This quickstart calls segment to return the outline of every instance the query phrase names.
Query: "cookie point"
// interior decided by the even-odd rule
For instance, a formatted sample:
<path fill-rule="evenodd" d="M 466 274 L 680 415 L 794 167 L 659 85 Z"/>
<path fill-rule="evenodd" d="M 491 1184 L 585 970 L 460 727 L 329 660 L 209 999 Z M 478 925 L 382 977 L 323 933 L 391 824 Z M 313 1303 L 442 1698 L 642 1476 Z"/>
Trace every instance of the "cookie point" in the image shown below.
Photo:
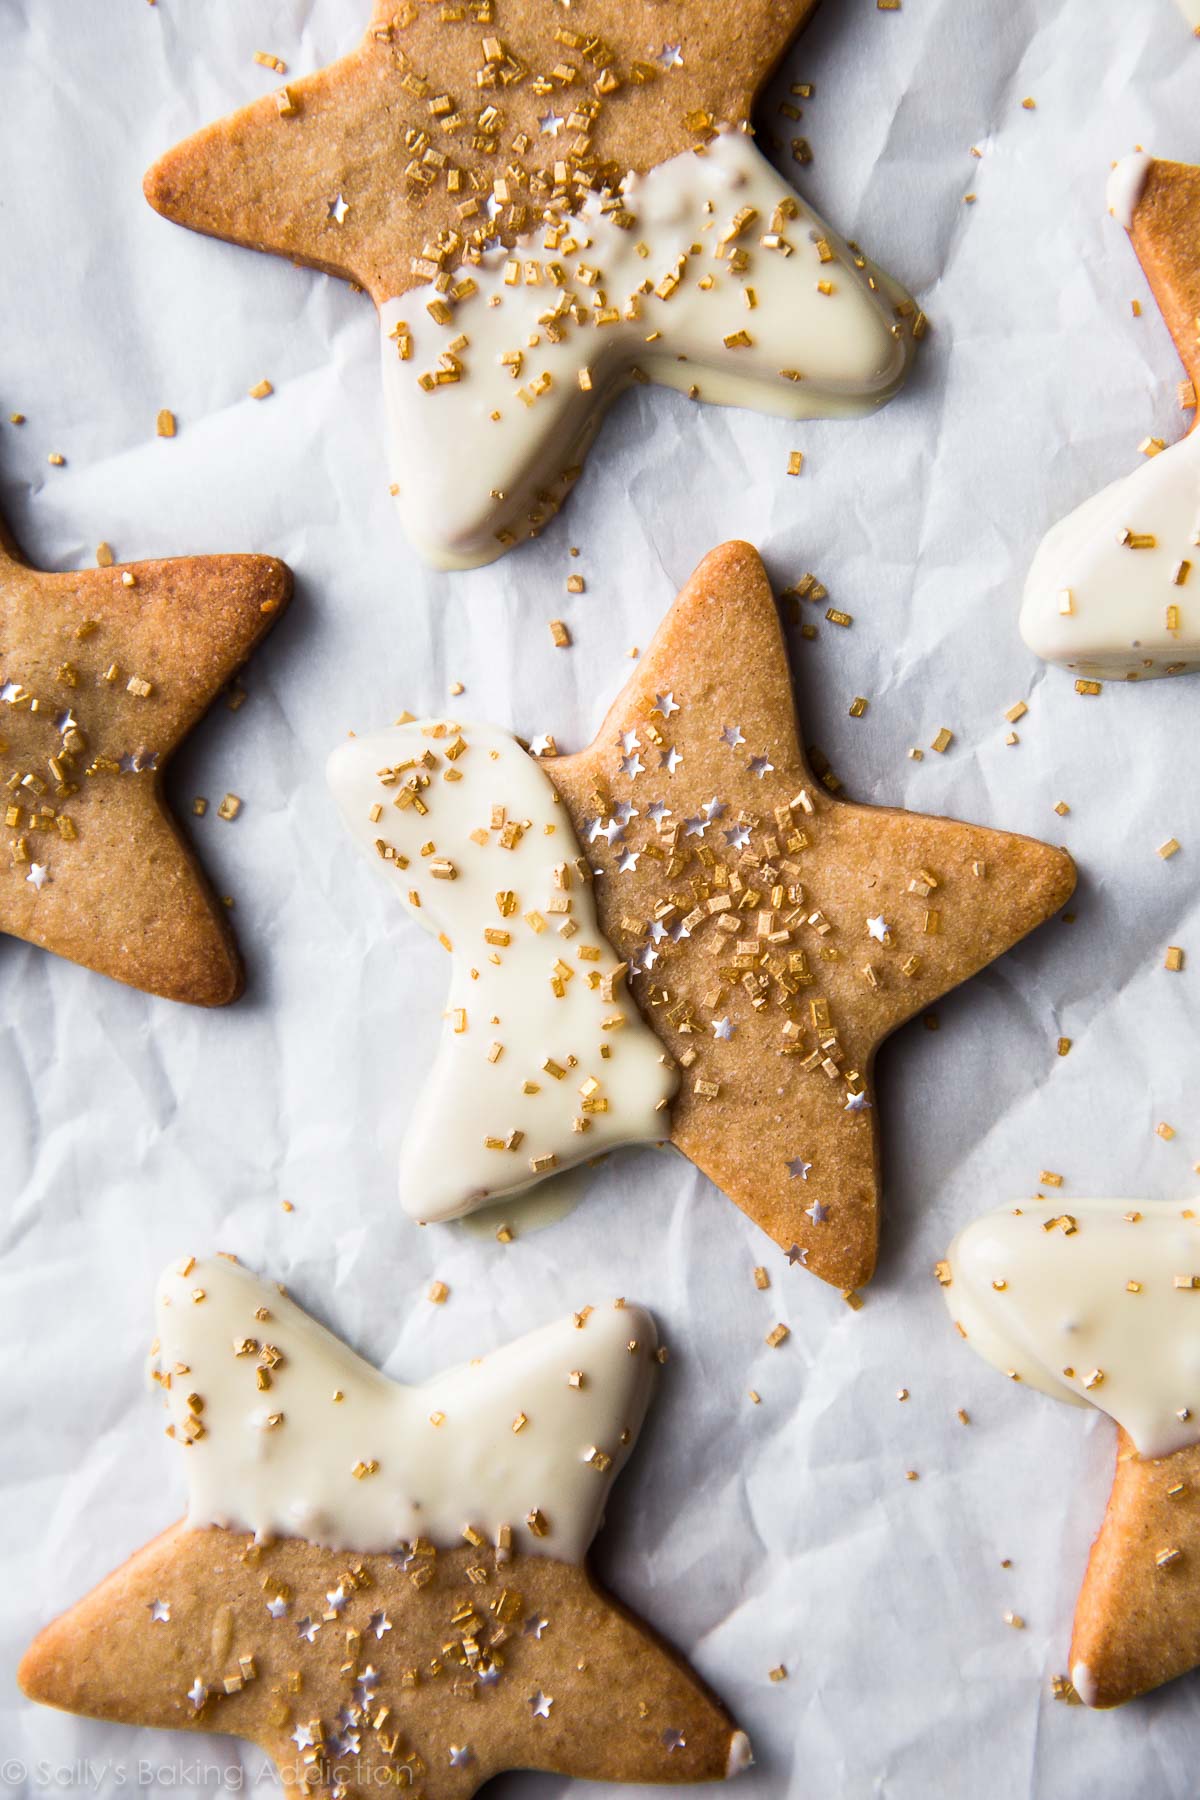
<path fill-rule="evenodd" d="M 1094 1676 L 1085 1662 L 1079 1661 L 1071 1667 L 1071 1681 L 1082 1703 L 1090 1707 L 1095 1706 L 1097 1702 L 1097 1686 Z"/>
<path fill-rule="evenodd" d="M 744 1731 L 736 1729 L 730 1737 L 725 1779 L 730 1779 L 746 1771 L 753 1766 L 755 1761 L 750 1740 Z"/>

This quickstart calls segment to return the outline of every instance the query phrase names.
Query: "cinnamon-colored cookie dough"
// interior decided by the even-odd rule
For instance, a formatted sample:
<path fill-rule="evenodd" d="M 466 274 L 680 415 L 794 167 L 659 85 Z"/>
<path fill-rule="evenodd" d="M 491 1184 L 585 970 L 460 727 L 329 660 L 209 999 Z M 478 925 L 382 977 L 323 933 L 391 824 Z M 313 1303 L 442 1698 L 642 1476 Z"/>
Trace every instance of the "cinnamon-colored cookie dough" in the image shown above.
<path fill-rule="evenodd" d="M 0 803 L 5 828 L 0 866 L 0 929 L 149 993 L 205 1006 L 233 1001 L 243 989 L 242 969 L 226 914 L 164 799 L 164 772 L 172 754 L 278 617 L 291 595 L 291 573 L 282 563 L 264 556 L 203 556 L 112 566 L 60 575 L 30 568 L 0 525 L 0 765 L 7 783 Z"/>

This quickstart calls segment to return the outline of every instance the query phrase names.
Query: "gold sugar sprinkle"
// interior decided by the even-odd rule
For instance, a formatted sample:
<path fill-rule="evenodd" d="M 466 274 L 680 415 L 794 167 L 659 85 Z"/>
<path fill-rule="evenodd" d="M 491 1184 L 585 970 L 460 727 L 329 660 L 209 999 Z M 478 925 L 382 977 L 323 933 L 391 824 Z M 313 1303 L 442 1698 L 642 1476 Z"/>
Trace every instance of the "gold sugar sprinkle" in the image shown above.
<path fill-rule="evenodd" d="M 1162 860 L 1167 860 L 1178 852 L 1181 846 L 1176 838 L 1171 837 L 1158 847 L 1157 853 Z"/>
<path fill-rule="evenodd" d="M 953 740 L 953 732 L 944 727 L 939 730 L 930 746 L 935 752 L 944 753 Z"/>
<path fill-rule="evenodd" d="M 1176 972 L 1180 971 L 1184 968 L 1185 960 L 1185 952 L 1180 946 L 1168 946 L 1166 952 L 1164 963 L 1164 967 L 1168 970 Z"/>
<path fill-rule="evenodd" d="M 263 378 L 248 389 L 249 396 L 257 400 L 262 400 L 272 395 L 274 391 L 273 385 L 269 379 Z"/>
<path fill-rule="evenodd" d="M 232 793 L 227 793 L 218 806 L 218 816 L 225 821 L 233 821 L 239 814 L 243 803 L 240 797 Z"/>
<path fill-rule="evenodd" d="M 571 633 L 563 620 L 553 619 L 548 622 L 552 641 L 555 647 L 570 647 L 572 643 Z"/>
<path fill-rule="evenodd" d="M 428 1291 L 427 1297 L 433 1304 L 442 1305 L 448 1298 L 450 1290 L 447 1284 L 441 1280 L 435 1280 Z"/>
<path fill-rule="evenodd" d="M 782 1323 L 778 1323 L 766 1337 L 765 1342 L 768 1347 L 775 1348 L 782 1344 L 790 1335 L 790 1328 Z"/>

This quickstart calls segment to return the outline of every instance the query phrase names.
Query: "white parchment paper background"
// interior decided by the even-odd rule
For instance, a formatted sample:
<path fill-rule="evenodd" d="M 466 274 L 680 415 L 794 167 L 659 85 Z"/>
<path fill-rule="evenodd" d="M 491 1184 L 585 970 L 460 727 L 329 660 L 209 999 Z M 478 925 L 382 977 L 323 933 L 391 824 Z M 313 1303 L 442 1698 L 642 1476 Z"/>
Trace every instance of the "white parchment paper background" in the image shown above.
<path fill-rule="evenodd" d="M 1069 1195 L 1187 1196 L 1199 1147 L 1194 993 L 1200 978 L 1198 680 L 1116 688 L 1088 701 L 1026 654 L 1015 629 L 1022 574 L 1045 526 L 1134 462 L 1141 437 L 1180 435 L 1175 355 L 1124 237 L 1103 212 L 1108 162 L 1136 144 L 1200 161 L 1200 50 L 1167 0 L 911 0 L 889 15 L 867 0 L 827 0 L 780 80 L 813 80 L 805 194 L 918 293 L 934 324 L 907 391 L 875 421 L 797 426 L 639 390 L 613 413 L 570 508 L 538 543 L 479 573 L 431 574 L 405 548 L 386 493 L 374 311 L 343 284 L 173 229 L 141 201 L 140 173 L 165 145 L 274 84 L 251 53 L 270 49 L 303 74 L 353 45 L 365 19 L 361 0 L 0 0 L 0 416 L 25 411 L 25 427 L 0 426 L 0 498 L 30 555 L 52 569 L 89 562 L 103 537 L 124 557 L 235 549 L 276 551 L 297 571 L 298 599 L 250 667 L 242 711 L 215 710 L 175 769 L 175 799 L 241 793 L 242 818 L 193 822 L 217 888 L 231 893 L 251 987 L 237 1007 L 211 1015 L 148 1000 L 8 939 L 0 945 L 3 1680 L 0 1689 L 0 1774 L 18 1789 L 200 1791 L 241 1766 L 228 1741 L 110 1729 L 24 1705 L 11 1673 L 33 1631 L 180 1512 L 183 1483 L 141 1379 L 154 1274 L 173 1255 L 223 1247 L 276 1278 L 373 1360 L 412 1380 L 589 1300 L 624 1291 L 651 1305 L 674 1352 L 637 1457 L 618 1488 L 596 1560 L 613 1587 L 691 1656 L 751 1733 L 759 1759 L 745 1797 L 1194 1795 L 1200 1684 L 1189 1678 L 1115 1715 L 1091 1716 L 1049 1698 L 1113 1456 L 1110 1424 L 1008 1386 L 958 1342 L 929 1269 L 959 1223 L 1060 1169 Z M 1054 923 L 892 1043 L 878 1071 L 888 1199 L 881 1268 L 860 1314 L 785 1260 L 731 1205 L 672 1153 L 621 1155 L 579 1181 L 573 1213 L 507 1248 L 462 1228 L 413 1229 L 393 1199 L 396 1146 L 438 1030 L 445 965 L 348 848 L 323 787 L 324 755 L 347 728 L 378 726 L 404 706 L 456 710 L 581 745 L 699 556 L 730 534 L 759 544 L 780 587 L 812 567 L 855 624 L 794 645 L 800 716 L 856 798 L 961 815 L 1067 842 L 1082 868 L 1075 924 Z M 550 1800 L 566 1782 L 516 1774 L 503 1793 Z M 956 732 L 949 755 L 906 760 L 944 724 Z M 1020 747 L 1005 747 L 1003 709 L 1025 698 Z M 567 617 L 576 647 L 554 650 L 545 621 Z M 1161 969 L 1168 942 L 1190 951 L 1186 973 Z M 162 406 L 179 415 L 174 442 L 153 436 Z M 423 1297 L 434 1274 L 453 1290 L 440 1310 Z M 777 1318 L 793 1328 L 783 1349 L 762 1344 Z M 245 393 L 264 374 L 277 394 L 258 406 Z M 801 480 L 784 474 L 790 448 L 807 453 Z M 669 34 L 650 3 L 649 45 Z"/>

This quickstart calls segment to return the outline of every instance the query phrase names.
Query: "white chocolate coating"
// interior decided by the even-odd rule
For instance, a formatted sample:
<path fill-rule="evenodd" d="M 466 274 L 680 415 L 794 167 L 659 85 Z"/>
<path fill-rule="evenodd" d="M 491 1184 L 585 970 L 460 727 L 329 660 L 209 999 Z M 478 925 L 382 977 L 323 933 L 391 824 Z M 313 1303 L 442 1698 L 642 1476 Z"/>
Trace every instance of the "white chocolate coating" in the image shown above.
<path fill-rule="evenodd" d="M 1039 1199 L 988 1213 L 960 1232 L 947 1255 L 952 1282 L 944 1291 L 949 1310 L 973 1349 L 999 1369 L 1059 1399 L 1100 1408 L 1125 1428 L 1142 1456 L 1160 1457 L 1200 1441 L 1200 1213 L 1175 1201 L 1071 1200 L 1064 1208 L 1076 1230 L 1046 1223 L 1064 1217 L 1057 1207 Z"/>
<path fill-rule="evenodd" d="M 426 929 L 453 947 L 444 1030 L 431 1074 L 414 1107 L 401 1153 L 400 1192 L 406 1211 L 423 1222 L 449 1219 L 527 1187 L 541 1176 L 625 1144 L 664 1141 L 669 1135 L 668 1104 L 678 1085 L 678 1071 L 624 990 L 619 960 L 599 929 L 589 867 L 552 781 L 511 735 L 496 727 L 417 721 L 346 742 L 329 759 L 329 783 L 347 825 L 399 898 Z M 403 784 L 427 776 L 420 804 L 396 805 L 412 792 Z M 505 847 L 513 820 L 523 826 L 514 848 Z M 428 770 L 414 767 L 423 755 L 433 760 Z"/>
<path fill-rule="evenodd" d="M 1140 149 L 1120 159 L 1113 167 L 1108 178 L 1106 192 L 1106 204 L 1109 211 L 1119 224 L 1127 231 L 1132 229 L 1134 213 L 1141 198 L 1154 157 Z"/>
<path fill-rule="evenodd" d="M 468 1525 L 495 1542 L 499 1526 L 509 1525 L 521 1550 L 579 1563 L 600 1524 L 607 1495 L 637 1436 L 650 1395 L 656 1342 L 653 1320 L 638 1307 L 608 1305 L 589 1312 L 580 1328 L 570 1316 L 414 1388 L 390 1381 L 279 1292 L 229 1259 L 174 1265 L 161 1277 L 157 1297 L 157 1374 L 187 1466 L 190 1526 L 252 1531 L 260 1541 L 291 1535 L 331 1549 L 380 1554 L 422 1537 L 440 1547 L 458 1546 Z M 542 1513 L 546 1535 L 534 1535 L 525 1522 L 534 1509 Z M 258 1370 L 268 1364 L 270 1387 L 260 1391 Z"/>
<path fill-rule="evenodd" d="M 1200 431 L 1195 431 L 1091 498 L 1047 533 L 1035 556 L 1026 581 L 1020 619 L 1021 636 L 1036 654 L 1085 678 L 1151 678 L 1200 668 Z M 1154 538 L 1153 546 L 1134 548 L 1120 540 L 1129 532 Z"/>
<path fill-rule="evenodd" d="M 621 219 L 593 195 L 580 214 L 524 240 L 512 251 L 488 251 L 482 266 L 462 271 L 477 291 L 450 305 L 451 321 L 437 324 L 427 309 L 433 290 L 415 289 L 381 307 L 383 371 L 392 472 L 404 528 L 423 556 L 439 567 L 464 567 L 488 562 L 546 519 L 567 489 L 608 404 L 639 375 L 717 403 L 750 406 L 791 418 L 867 413 L 890 399 L 902 383 L 912 355 L 912 337 L 896 310 L 914 319 L 916 309 L 901 289 L 853 253 L 784 182 L 745 134 L 726 130 L 700 155 L 687 152 L 624 184 Z M 427 390 L 420 385 L 447 353 L 461 365 L 459 378 Z M 751 340 L 728 348 L 724 340 L 741 332 Z M 766 247 L 775 221 L 782 245 Z"/>

